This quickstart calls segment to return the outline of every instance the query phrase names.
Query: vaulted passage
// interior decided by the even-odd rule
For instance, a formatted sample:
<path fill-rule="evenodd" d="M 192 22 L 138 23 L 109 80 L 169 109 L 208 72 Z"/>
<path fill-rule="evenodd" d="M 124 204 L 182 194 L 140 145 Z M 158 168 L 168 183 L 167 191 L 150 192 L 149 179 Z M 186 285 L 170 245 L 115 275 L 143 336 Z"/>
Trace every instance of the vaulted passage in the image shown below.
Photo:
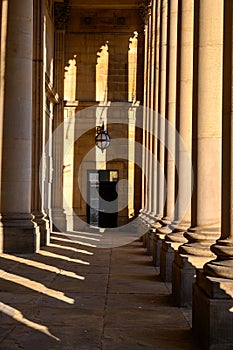
<path fill-rule="evenodd" d="M 87 350 L 188 349 L 219 350 L 233 350 L 233 102 L 233 0 L 0 0 L 0 280 L 0 349 Z"/>

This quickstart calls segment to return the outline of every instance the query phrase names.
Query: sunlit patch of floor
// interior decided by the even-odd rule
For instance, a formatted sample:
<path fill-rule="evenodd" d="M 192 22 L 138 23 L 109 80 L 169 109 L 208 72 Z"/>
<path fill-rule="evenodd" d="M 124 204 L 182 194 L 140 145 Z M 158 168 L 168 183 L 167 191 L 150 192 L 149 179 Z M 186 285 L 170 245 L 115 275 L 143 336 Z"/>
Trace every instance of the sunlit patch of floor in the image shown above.
<path fill-rule="evenodd" d="M 90 265 L 90 263 L 80 259 L 75 259 L 71 257 L 63 256 L 59 254 L 54 253 L 47 251 L 40 250 L 38 254 L 46 257 L 56 258 L 61 260 L 68 261 L 79 264 L 86 265 Z"/>
<path fill-rule="evenodd" d="M 67 234 L 84 234 L 85 236 L 87 235 L 96 237 L 100 237 L 104 236 L 101 234 L 106 230 L 104 229 L 102 230 L 100 229 L 97 230 L 102 233 L 93 233 L 84 231 L 66 231 Z"/>
<path fill-rule="evenodd" d="M 0 303 L 0 312 L 1 312 L 15 320 L 31 328 L 41 332 L 50 337 L 56 340 L 56 341 L 60 341 L 61 340 L 57 337 L 51 334 L 48 328 L 48 327 L 45 326 L 34 322 L 28 319 L 18 310 L 17 309 L 5 304 L 1 302 Z"/>
<path fill-rule="evenodd" d="M 2 279 L 21 285 L 27 288 L 35 291 L 39 293 L 44 294 L 50 297 L 55 298 L 61 301 L 69 304 L 73 304 L 74 303 L 74 299 L 67 297 L 63 292 L 55 290 L 48 288 L 43 284 L 21 276 L 7 272 L 3 270 L 0 270 L 0 274 L 1 278 Z"/>
<path fill-rule="evenodd" d="M 74 243 L 79 244 L 85 246 L 96 248 L 96 245 L 94 245 L 90 243 L 83 242 L 79 240 L 74 240 L 62 238 L 58 237 L 52 236 L 52 239 L 56 241 L 63 242 Z"/>
<path fill-rule="evenodd" d="M 99 242 L 101 237 L 102 237 L 102 235 L 98 235 L 99 238 L 94 237 L 90 237 L 91 234 L 88 234 L 84 232 L 80 233 L 82 232 L 75 234 L 77 233 L 72 233 L 66 232 L 64 233 L 56 233 L 56 236 L 60 236 L 58 235 L 64 236 L 71 237 L 71 241 L 72 239 L 72 237 L 77 238 L 85 239 L 86 240 L 90 240 L 94 241 Z"/>
<path fill-rule="evenodd" d="M 37 268 L 43 270 L 51 272 L 56 274 L 60 274 L 64 276 L 70 277 L 81 280 L 84 280 L 85 278 L 84 276 L 78 275 L 72 272 L 57 268 L 57 267 L 46 264 L 36 261 L 31 260 L 24 258 L 6 254 L 2 254 L 1 257 L 1 258 L 6 259 L 11 261 L 20 262 L 20 263 L 28 266 Z M 68 258 L 66 260 L 70 261 L 72 259 Z M 86 263 L 85 261 L 85 263 L 89 265 L 89 263 Z M 54 254 L 55 256 L 57 255 L 55 254 Z"/>
<path fill-rule="evenodd" d="M 66 250 L 79 253 L 82 254 L 88 255 L 92 255 L 95 253 L 86 250 L 80 249 L 73 247 L 65 246 L 53 243 L 49 243 L 49 245 L 47 246 L 54 248 L 63 249 L 61 250 Z"/>

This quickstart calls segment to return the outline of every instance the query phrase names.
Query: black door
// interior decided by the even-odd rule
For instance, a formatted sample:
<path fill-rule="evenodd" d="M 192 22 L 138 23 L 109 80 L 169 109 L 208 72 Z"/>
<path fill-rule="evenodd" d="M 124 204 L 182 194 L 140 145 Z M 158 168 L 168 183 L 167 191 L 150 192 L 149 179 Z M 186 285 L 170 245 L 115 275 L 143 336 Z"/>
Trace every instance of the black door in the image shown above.
<path fill-rule="evenodd" d="M 116 189 L 117 184 L 118 180 L 118 171 L 114 170 L 101 170 L 97 171 L 89 171 L 88 178 L 88 195 L 87 218 L 89 224 L 103 228 L 113 227 L 117 227 L 118 211 L 118 195 Z M 90 179 L 95 179 L 95 181 L 90 181 Z"/>

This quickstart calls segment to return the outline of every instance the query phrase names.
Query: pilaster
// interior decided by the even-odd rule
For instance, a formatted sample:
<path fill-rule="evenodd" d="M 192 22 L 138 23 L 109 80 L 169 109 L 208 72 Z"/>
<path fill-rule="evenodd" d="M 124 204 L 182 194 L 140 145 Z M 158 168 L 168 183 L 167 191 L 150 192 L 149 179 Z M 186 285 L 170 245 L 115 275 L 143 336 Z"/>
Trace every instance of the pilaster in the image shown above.
<path fill-rule="evenodd" d="M 64 49 L 65 31 L 70 12 L 70 7 L 65 3 L 55 3 L 54 7 L 55 27 L 55 71 L 54 86 L 59 96 L 59 102 L 54 109 L 54 119 L 53 130 L 57 130 L 53 134 L 53 172 L 51 213 L 52 217 L 53 229 L 60 231 L 66 231 L 66 218 L 63 206 L 63 188 L 62 184 L 63 170 L 63 152 L 64 144 L 63 146 L 64 128 L 63 124 L 64 120 Z"/>
<path fill-rule="evenodd" d="M 34 20 L 33 24 L 34 28 L 33 53 L 33 156 L 32 160 L 33 164 L 32 169 L 33 184 L 32 193 L 32 212 L 34 216 L 33 221 L 39 226 L 40 232 L 40 247 L 49 244 L 50 234 L 50 228 L 49 221 L 46 214 L 43 209 L 43 196 L 41 192 L 40 180 L 40 167 L 43 155 L 43 119 L 44 107 L 45 85 L 44 69 L 43 65 L 44 49 L 44 42 L 43 29 L 44 23 L 45 5 L 44 1 L 36 0 L 33 7 L 34 15 Z"/>

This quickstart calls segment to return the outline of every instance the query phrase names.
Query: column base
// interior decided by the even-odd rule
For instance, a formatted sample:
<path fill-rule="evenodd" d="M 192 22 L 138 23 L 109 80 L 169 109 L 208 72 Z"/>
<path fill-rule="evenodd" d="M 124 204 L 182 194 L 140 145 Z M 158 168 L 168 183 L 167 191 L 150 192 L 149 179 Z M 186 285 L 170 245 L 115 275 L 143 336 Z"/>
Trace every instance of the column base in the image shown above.
<path fill-rule="evenodd" d="M 228 350 L 233 349 L 233 334 L 232 330 L 233 320 L 233 280 L 222 279 L 213 277 L 205 276 L 202 270 L 198 270 L 196 281 L 193 288 L 193 330 L 197 339 L 200 343 L 201 349 L 207 350 L 211 349 L 216 350 Z"/>
<path fill-rule="evenodd" d="M 157 228 L 157 232 L 160 234 L 167 235 L 171 233 L 172 233 L 172 229 L 170 225 L 166 225 L 164 226 L 163 226 L 159 228 Z"/>
<path fill-rule="evenodd" d="M 138 233 L 138 237 L 142 242 L 143 240 L 143 236 L 146 232 L 146 225 L 145 221 L 141 215 L 139 218 L 138 216 L 138 227 L 137 231 Z"/>
<path fill-rule="evenodd" d="M 152 226 L 153 229 L 157 229 L 162 227 L 162 226 L 159 220 L 155 222 Z"/>
<path fill-rule="evenodd" d="M 152 254 L 153 250 L 153 231 L 151 228 L 146 235 L 146 244 L 147 254 L 150 256 L 154 255 Z"/>
<path fill-rule="evenodd" d="M 67 230 L 66 217 L 66 216 L 63 209 L 57 209 L 59 208 L 54 209 L 53 207 L 52 212 L 52 230 L 56 232 L 64 232 Z"/>
<path fill-rule="evenodd" d="M 171 219 L 167 216 L 163 216 L 160 221 L 163 227 L 164 226 L 172 224 L 171 223 Z"/>
<path fill-rule="evenodd" d="M 21 254 L 34 253 L 38 251 L 40 247 L 40 232 L 39 227 L 33 221 L 33 216 L 30 214 L 20 214 L 3 214 L 1 219 L 0 236 L 2 236 L 2 249 L 4 253 L 10 253 Z"/>
<path fill-rule="evenodd" d="M 149 213 L 147 219 L 148 224 L 151 226 L 153 226 L 153 225 L 156 221 L 155 213 Z"/>
<path fill-rule="evenodd" d="M 172 228 L 173 229 L 171 225 L 171 221 L 169 217 L 163 217 L 160 221 L 161 226 L 157 228 L 157 232 L 160 234 L 166 235 L 172 232 Z"/>
<path fill-rule="evenodd" d="M 65 211 L 66 220 L 67 226 L 67 231 L 74 231 L 74 217 L 73 212 L 71 212 Z"/>
<path fill-rule="evenodd" d="M 147 240 L 148 232 L 147 232 L 142 235 L 142 239 L 143 247 L 146 248 L 147 244 Z"/>
<path fill-rule="evenodd" d="M 174 253 L 174 258 L 172 266 L 172 294 L 173 300 L 175 305 L 180 307 L 189 306 L 192 304 L 192 287 L 195 280 L 196 270 L 194 266 L 188 261 L 188 256 L 182 255 L 177 252 Z"/>
<path fill-rule="evenodd" d="M 43 212 L 39 211 L 35 212 L 33 212 L 34 218 L 33 220 L 39 228 L 40 234 L 40 247 L 42 247 L 48 245 L 50 242 L 50 223 L 48 217 Z"/>
<path fill-rule="evenodd" d="M 162 246 L 162 242 L 164 237 L 163 235 L 160 235 L 156 233 L 154 233 L 153 242 L 153 247 L 152 251 L 153 257 L 153 262 L 154 266 L 159 267 L 160 265 L 160 251 Z"/>
<path fill-rule="evenodd" d="M 160 274 L 163 281 L 168 282 L 172 282 L 172 266 L 174 258 L 174 253 L 175 251 L 170 242 L 166 242 L 165 239 L 162 243 L 162 246 L 160 252 Z"/>
<path fill-rule="evenodd" d="M 183 231 L 181 227 L 176 227 L 172 232 L 166 235 L 166 240 L 172 243 L 175 243 L 179 246 L 185 243 L 187 243 L 187 239 L 184 236 L 185 229 Z M 176 249 L 178 249 L 177 247 Z"/>
<path fill-rule="evenodd" d="M 147 222 L 143 221 L 141 225 L 141 235 L 144 248 L 146 248 L 147 242 L 147 238 L 150 227 Z"/>

